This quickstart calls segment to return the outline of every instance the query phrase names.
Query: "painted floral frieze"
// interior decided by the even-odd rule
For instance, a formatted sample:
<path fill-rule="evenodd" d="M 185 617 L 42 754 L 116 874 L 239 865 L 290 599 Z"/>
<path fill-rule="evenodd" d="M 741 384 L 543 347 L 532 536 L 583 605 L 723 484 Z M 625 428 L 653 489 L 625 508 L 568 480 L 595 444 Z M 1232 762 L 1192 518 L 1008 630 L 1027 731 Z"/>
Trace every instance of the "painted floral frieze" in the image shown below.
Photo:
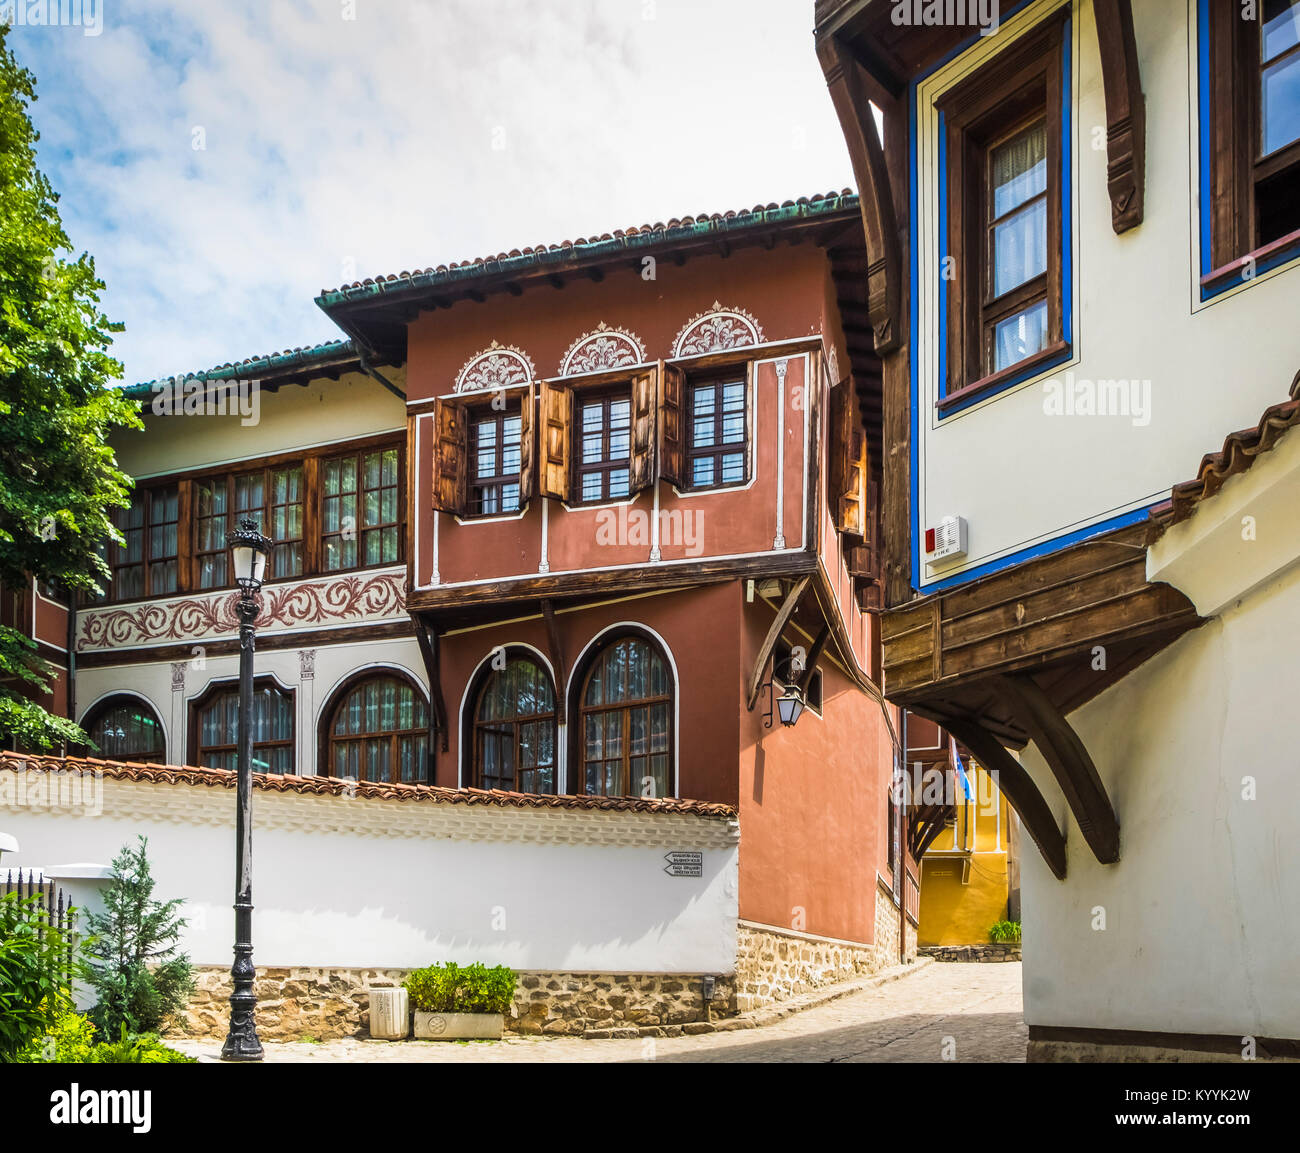
<path fill-rule="evenodd" d="M 764 340 L 762 328 L 752 315 L 740 308 L 725 308 L 716 300 L 711 310 L 692 318 L 679 332 L 673 344 L 673 357 L 685 357 L 759 344 Z"/>
<path fill-rule="evenodd" d="M 565 376 L 597 372 L 640 364 L 646 360 L 645 346 L 636 334 L 626 329 L 608 326 L 602 321 L 595 330 L 584 334 L 572 343 L 562 359 L 559 374 Z"/>
<path fill-rule="evenodd" d="M 454 392 L 496 391 L 526 384 L 534 378 L 535 370 L 532 360 L 520 349 L 493 341 L 489 347 L 471 357 L 462 367 L 457 377 L 454 387 Z"/>
<path fill-rule="evenodd" d="M 225 591 L 125 605 L 83 609 L 78 614 L 77 651 L 82 652 L 209 639 L 238 634 L 237 592 Z M 260 631 L 346 623 L 362 623 L 404 617 L 406 574 L 400 569 L 265 586 L 259 595 L 260 611 L 256 622 Z"/>

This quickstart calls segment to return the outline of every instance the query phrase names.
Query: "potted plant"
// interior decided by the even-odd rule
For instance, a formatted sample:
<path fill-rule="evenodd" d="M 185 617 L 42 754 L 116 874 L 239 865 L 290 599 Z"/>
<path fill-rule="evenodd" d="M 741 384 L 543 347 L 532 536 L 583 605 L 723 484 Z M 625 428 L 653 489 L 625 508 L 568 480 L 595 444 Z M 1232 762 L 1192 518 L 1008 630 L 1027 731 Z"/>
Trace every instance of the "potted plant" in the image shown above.
<path fill-rule="evenodd" d="M 513 999 L 516 981 L 515 971 L 503 966 L 488 968 L 479 962 L 465 968 L 449 962 L 411 971 L 403 983 L 408 992 L 414 1015 L 414 1036 L 418 1039 L 445 1040 L 483 1039 L 501 1039 L 504 1028 L 504 1016 Z"/>
<path fill-rule="evenodd" d="M 990 940 L 996 944 L 1019 944 L 1021 939 L 1021 925 L 1019 921 L 1001 920 L 993 925 L 990 930 Z"/>

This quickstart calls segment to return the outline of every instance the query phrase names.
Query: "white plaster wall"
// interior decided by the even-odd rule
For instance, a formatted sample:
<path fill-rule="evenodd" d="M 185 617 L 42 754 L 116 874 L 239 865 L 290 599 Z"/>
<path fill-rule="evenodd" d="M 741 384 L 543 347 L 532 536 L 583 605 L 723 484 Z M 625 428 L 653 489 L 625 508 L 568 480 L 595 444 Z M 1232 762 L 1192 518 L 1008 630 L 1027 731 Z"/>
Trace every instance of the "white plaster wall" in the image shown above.
<path fill-rule="evenodd" d="M 120 466 L 136 479 L 282 453 L 389 431 L 405 431 L 406 416 L 404 403 L 367 375 L 352 372 L 335 381 L 321 378 L 305 386 L 288 385 L 275 392 L 260 390 L 257 424 L 244 425 L 240 416 L 199 415 L 159 416 L 145 412 L 145 431 L 123 432 L 112 439 Z M 405 369 L 380 369 L 399 389 L 404 387 Z"/>
<path fill-rule="evenodd" d="M 1076 107 L 1073 121 L 1074 321 L 1074 361 L 939 422 L 933 406 L 938 398 L 938 271 L 944 244 L 938 236 L 937 125 L 933 98 L 1056 6 L 1056 0 L 1040 0 L 926 81 L 919 92 L 920 320 L 915 348 L 920 374 L 917 486 L 922 529 L 951 513 L 969 520 L 969 557 L 930 576 L 922 559 L 921 582 L 949 577 L 1163 499 L 1172 485 L 1193 475 L 1203 453 L 1216 449 L 1227 432 L 1253 425 L 1265 408 L 1284 399 L 1300 360 L 1300 329 L 1294 322 L 1300 283 L 1300 262 L 1294 262 L 1203 306 L 1199 301 L 1198 189 L 1195 132 L 1195 24 L 1188 22 L 1189 0 L 1144 0 L 1133 7 L 1147 118 L 1147 175 L 1144 223 L 1119 237 L 1112 231 L 1104 148 L 1094 149 L 1095 132 L 1104 143 L 1105 112 L 1092 0 L 1075 0 L 1072 48 Z M 1043 382 L 1070 371 L 1076 380 L 1133 379 L 1150 380 L 1150 422 L 1140 427 L 1124 416 L 1045 415 Z"/>
<path fill-rule="evenodd" d="M 289 797 L 257 791 L 254 796 L 254 943 L 258 966 L 413 967 L 439 961 L 502 963 L 518 969 L 637 972 L 730 972 L 734 970 L 737 912 L 737 841 L 716 820 L 603 813 L 505 813 L 501 810 L 464 814 L 464 807 L 331 797 Z M 19 839 L 23 852 L 6 856 L 6 865 L 109 860 L 139 833 L 147 836 L 159 897 L 184 897 L 190 922 L 181 944 L 196 964 L 227 965 L 233 940 L 234 792 L 198 786 L 137 785 L 105 780 L 100 815 L 28 806 L 0 809 L 4 828 Z M 671 878 L 664 871 L 667 850 L 701 849 L 704 863 L 702 878 Z M 551 829 L 542 843 L 524 841 L 533 818 Z M 142 815 L 140 791 L 161 791 L 161 802 L 148 801 L 156 816 Z M 644 830 L 648 818 L 662 826 L 661 841 Z M 629 818 L 641 831 L 625 836 Z"/>
<path fill-rule="evenodd" d="M 406 672 L 423 687 L 427 701 L 428 687 L 418 643 L 413 639 L 391 639 L 315 647 L 315 677 L 303 677 L 300 649 L 259 650 L 256 659 L 256 674 L 273 676 L 281 686 L 295 690 L 297 767 L 298 775 L 314 775 L 316 771 L 318 729 L 323 711 L 336 687 L 351 673 L 367 667 L 392 667 Z M 77 711 L 80 719 L 102 697 L 125 691 L 143 697 L 154 707 L 166 728 L 168 764 L 191 764 L 187 743 L 189 702 L 201 695 L 212 680 L 231 680 L 238 677 L 238 653 L 220 656 L 206 656 L 185 662 L 183 689 L 173 690 L 172 667 L 170 661 L 79 669 L 77 676 Z"/>
<path fill-rule="evenodd" d="M 1096 762 L 1121 824 L 1121 861 L 1111 867 L 1096 863 L 1072 818 L 1068 825 L 1068 879 L 1056 882 L 1032 846 L 1022 860 L 1025 1018 L 1031 1024 L 1300 1039 L 1300 838 L 1296 837 L 1300 798 L 1294 720 L 1297 671 L 1295 637 L 1300 635 L 1300 573 L 1293 564 L 1224 614 L 1187 635 L 1069 718 Z M 1032 745 L 1022 758 L 1060 816 L 1065 808 L 1048 770 Z M 1105 910 L 1105 930 L 1092 929 L 1097 907 Z M 1255 799 L 1242 797 L 1247 777 L 1255 780 Z"/>

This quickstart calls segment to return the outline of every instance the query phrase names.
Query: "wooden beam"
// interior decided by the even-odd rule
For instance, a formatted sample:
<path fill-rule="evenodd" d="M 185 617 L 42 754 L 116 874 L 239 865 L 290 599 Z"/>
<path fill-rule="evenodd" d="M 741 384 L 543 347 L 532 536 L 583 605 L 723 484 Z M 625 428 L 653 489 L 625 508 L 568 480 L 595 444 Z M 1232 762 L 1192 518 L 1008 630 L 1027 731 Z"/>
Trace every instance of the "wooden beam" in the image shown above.
<path fill-rule="evenodd" d="M 563 691 L 568 680 L 565 662 L 552 602 L 549 598 L 543 598 L 540 603 L 547 630 L 548 643 L 556 681 L 556 705 L 557 723 L 567 723 L 567 694 Z"/>
<path fill-rule="evenodd" d="M 753 711 L 762 683 L 764 669 L 777 640 L 797 607 L 811 580 L 810 576 L 805 575 L 799 578 L 790 589 L 778 611 L 759 650 L 751 675 L 747 700 L 747 711 Z"/>
<path fill-rule="evenodd" d="M 946 730 L 968 748 L 980 765 L 995 776 L 996 783 L 1016 811 L 1047 865 L 1059 881 L 1065 879 L 1067 867 L 1065 841 L 1050 808 L 1027 771 L 1004 746 L 975 719 L 945 717 L 943 724 Z"/>
<path fill-rule="evenodd" d="M 1145 105 L 1141 85 L 1131 4 L 1131 0 L 1093 0 L 1100 52 L 1107 123 L 1107 180 L 1112 212 L 1112 228 L 1118 235 L 1142 223 L 1144 215 L 1145 145 Z"/>
<path fill-rule="evenodd" d="M 435 734 L 441 734 L 440 749 L 443 753 L 448 752 L 448 725 L 440 675 L 439 640 L 436 628 L 432 627 L 421 617 L 416 617 L 416 633 L 429 680 L 431 701 L 429 735 L 431 754 L 434 746 Z"/>
<path fill-rule="evenodd" d="M 805 659 L 805 665 L 798 684 L 799 691 L 805 699 L 819 660 L 824 650 L 831 633 L 830 624 L 826 623 L 822 627 Z"/>
<path fill-rule="evenodd" d="M 819 45 L 818 52 L 832 100 L 844 134 L 860 191 L 860 203 L 867 250 L 867 286 L 869 314 L 878 353 L 897 347 L 900 337 L 899 320 L 901 257 L 894 202 L 885 155 L 862 78 L 862 68 L 848 47 L 833 37 Z"/>
<path fill-rule="evenodd" d="M 1119 860 L 1119 831 L 1118 822 L 1096 767 L 1083 742 L 1063 715 L 1029 674 L 999 677 L 997 684 L 1004 703 L 1009 706 L 1048 764 L 1069 804 L 1083 835 L 1100 864 L 1112 864 Z"/>

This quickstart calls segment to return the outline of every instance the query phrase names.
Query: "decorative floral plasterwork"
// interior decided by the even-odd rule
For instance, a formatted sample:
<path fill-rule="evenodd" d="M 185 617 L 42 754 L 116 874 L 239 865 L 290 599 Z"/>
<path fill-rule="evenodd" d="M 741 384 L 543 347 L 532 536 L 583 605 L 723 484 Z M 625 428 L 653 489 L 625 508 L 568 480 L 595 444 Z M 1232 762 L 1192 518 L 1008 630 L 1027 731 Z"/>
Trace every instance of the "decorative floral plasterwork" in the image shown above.
<path fill-rule="evenodd" d="M 502 345 L 494 340 L 490 346 L 471 357 L 462 367 L 457 377 L 454 389 L 457 393 L 475 391 L 496 391 L 529 383 L 536 375 L 533 363 L 526 353 L 513 346 Z"/>
<path fill-rule="evenodd" d="M 596 329 L 581 336 L 571 344 L 561 360 L 559 376 L 568 376 L 603 371 L 643 363 L 646 358 L 645 346 L 637 335 L 626 329 L 608 326 L 602 321 Z"/>
<path fill-rule="evenodd" d="M 829 348 L 828 361 L 828 366 L 830 377 L 829 385 L 834 386 L 840 382 L 837 349 L 833 345 Z"/>
<path fill-rule="evenodd" d="M 673 358 L 679 358 L 763 343 L 763 332 L 756 318 L 741 308 L 724 308 L 716 300 L 711 310 L 692 318 L 679 332 L 673 344 Z"/>
<path fill-rule="evenodd" d="M 236 634 L 240 625 L 235 611 L 239 593 L 227 591 L 118 607 L 91 608 L 78 612 L 77 651 L 84 652 L 171 642 L 186 642 Z M 329 578 L 293 584 L 264 586 L 259 595 L 260 610 L 257 622 L 259 630 L 345 622 L 368 622 L 405 616 L 405 572 L 400 570 Z"/>

